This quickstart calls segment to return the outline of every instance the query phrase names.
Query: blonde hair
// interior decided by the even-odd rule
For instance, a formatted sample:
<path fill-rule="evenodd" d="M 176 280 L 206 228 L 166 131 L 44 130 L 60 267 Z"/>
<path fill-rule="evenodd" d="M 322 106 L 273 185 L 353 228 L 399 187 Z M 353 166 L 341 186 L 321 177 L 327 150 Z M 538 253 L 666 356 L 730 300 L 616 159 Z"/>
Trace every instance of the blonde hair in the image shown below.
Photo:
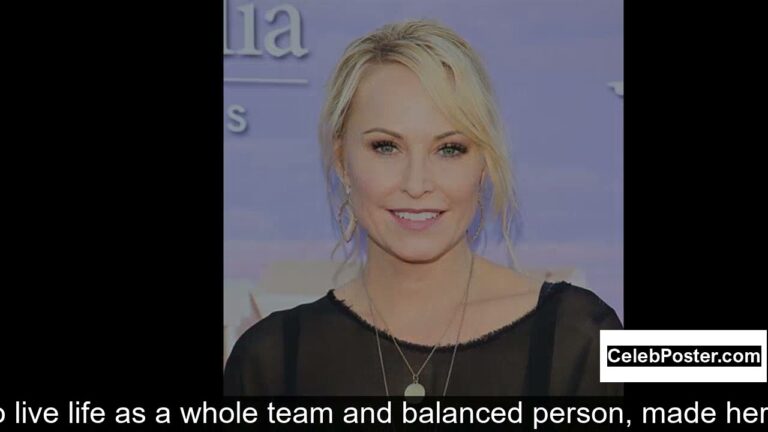
<path fill-rule="evenodd" d="M 491 185 L 487 186 L 480 199 L 487 201 L 487 194 L 491 198 L 494 214 L 499 220 L 511 267 L 517 266 L 510 238 L 513 214 L 516 210 L 516 199 L 504 136 L 489 78 L 480 58 L 465 40 L 452 30 L 433 20 L 420 19 L 387 24 L 370 33 L 355 40 L 348 45 L 326 85 L 326 97 L 319 121 L 319 136 L 328 196 L 334 222 L 345 195 L 341 181 L 335 170 L 336 163 L 342 160 L 342 149 L 336 148 L 334 142 L 343 136 L 350 104 L 368 66 L 395 62 L 406 66 L 418 76 L 423 87 L 446 117 L 458 130 L 478 145 L 484 157 Z M 352 251 L 346 254 L 345 264 L 358 253 L 362 253 L 362 229 L 357 229 Z M 330 255 L 345 244 L 342 236 Z"/>

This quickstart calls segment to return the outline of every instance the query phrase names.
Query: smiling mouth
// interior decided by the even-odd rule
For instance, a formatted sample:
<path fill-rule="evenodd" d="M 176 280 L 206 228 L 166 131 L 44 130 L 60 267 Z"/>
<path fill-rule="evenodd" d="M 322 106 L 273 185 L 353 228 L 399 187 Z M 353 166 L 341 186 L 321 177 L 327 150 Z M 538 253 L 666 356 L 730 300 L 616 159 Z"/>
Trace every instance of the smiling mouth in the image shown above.
<path fill-rule="evenodd" d="M 398 226 L 412 232 L 418 232 L 427 230 L 440 222 L 442 214 L 446 211 L 435 209 L 425 209 L 421 210 L 411 209 L 392 209 L 394 210 L 389 210 Z"/>
<path fill-rule="evenodd" d="M 436 211 L 406 211 L 390 210 L 390 212 L 398 218 L 403 220 L 419 222 L 427 221 L 435 219 L 441 215 L 445 211 L 434 210 Z"/>

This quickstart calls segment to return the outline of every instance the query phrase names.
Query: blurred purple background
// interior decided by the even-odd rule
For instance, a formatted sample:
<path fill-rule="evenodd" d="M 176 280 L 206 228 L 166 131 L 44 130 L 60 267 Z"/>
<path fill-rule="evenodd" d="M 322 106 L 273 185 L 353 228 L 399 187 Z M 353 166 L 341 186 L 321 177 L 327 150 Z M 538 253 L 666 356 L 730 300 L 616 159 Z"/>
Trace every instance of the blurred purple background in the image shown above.
<path fill-rule="evenodd" d="M 623 317 L 623 89 L 615 92 L 610 83 L 623 83 L 623 1 L 614 0 L 574 1 L 444 0 L 390 1 L 359 0 L 253 1 L 230 0 L 226 3 L 228 48 L 234 53 L 224 56 L 225 256 L 225 299 L 225 321 L 238 322 L 247 298 L 234 293 L 256 290 L 265 269 L 277 261 L 328 261 L 335 237 L 325 194 L 316 129 L 325 83 L 344 48 L 350 41 L 388 22 L 412 18 L 433 18 L 453 28 L 480 53 L 490 74 L 505 124 L 521 207 L 521 226 L 515 247 L 522 267 L 540 269 L 575 268 L 588 288 L 597 293 Z M 299 58 L 290 53 L 280 58 L 268 53 L 269 34 L 289 26 L 289 10 L 296 10 L 300 19 L 300 46 L 309 51 Z M 254 46 L 262 55 L 242 55 L 245 16 L 253 16 Z M 226 78 L 274 78 L 307 80 L 304 84 L 226 82 Z M 503 247 L 490 240 L 481 254 L 501 263 L 506 263 Z M 277 47 L 289 47 L 290 33 L 276 38 Z M 231 117 L 227 112 L 240 106 L 246 111 Z M 267 14 L 277 6 L 279 10 L 271 23 Z"/>

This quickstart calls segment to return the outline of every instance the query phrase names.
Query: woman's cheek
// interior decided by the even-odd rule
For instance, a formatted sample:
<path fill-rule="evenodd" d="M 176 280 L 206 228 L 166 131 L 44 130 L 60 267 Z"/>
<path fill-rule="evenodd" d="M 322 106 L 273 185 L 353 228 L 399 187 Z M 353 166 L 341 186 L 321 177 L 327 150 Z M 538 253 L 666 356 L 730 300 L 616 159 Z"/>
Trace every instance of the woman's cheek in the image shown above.
<path fill-rule="evenodd" d="M 359 165 L 356 171 L 357 176 L 356 183 L 358 190 L 372 201 L 379 201 L 387 196 L 399 186 L 398 173 L 399 171 L 396 166 L 383 164 L 369 163 Z"/>
<path fill-rule="evenodd" d="M 358 217 L 367 220 L 370 214 L 378 204 L 381 193 L 377 189 L 376 181 L 373 181 L 374 176 L 366 175 L 353 180 L 352 200 L 356 203 L 353 208 Z"/>
<path fill-rule="evenodd" d="M 469 174 L 459 174 L 448 177 L 446 176 L 440 184 L 442 185 L 442 189 L 450 198 L 453 202 L 471 202 L 477 199 L 477 195 L 479 191 L 479 179 L 477 183 L 470 179 L 475 178 Z"/>

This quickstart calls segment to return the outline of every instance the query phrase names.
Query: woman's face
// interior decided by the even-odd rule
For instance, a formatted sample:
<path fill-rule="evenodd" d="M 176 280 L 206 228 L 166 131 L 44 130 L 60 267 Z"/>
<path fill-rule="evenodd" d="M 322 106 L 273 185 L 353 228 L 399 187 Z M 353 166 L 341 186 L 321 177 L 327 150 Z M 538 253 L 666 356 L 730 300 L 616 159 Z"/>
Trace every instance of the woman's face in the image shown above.
<path fill-rule="evenodd" d="M 476 144 L 460 133 L 446 120 L 423 88 L 416 74 L 399 63 L 372 66 L 361 82 L 353 98 L 346 126 L 346 132 L 341 143 L 346 172 L 345 183 L 351 187 L 351 204 L 359 223 L 368 231 L 370 240 L 386 252 L 408 262 L 428 262 L 437 259 L 463 239 L 476 211 L 484 160 Z"/>

